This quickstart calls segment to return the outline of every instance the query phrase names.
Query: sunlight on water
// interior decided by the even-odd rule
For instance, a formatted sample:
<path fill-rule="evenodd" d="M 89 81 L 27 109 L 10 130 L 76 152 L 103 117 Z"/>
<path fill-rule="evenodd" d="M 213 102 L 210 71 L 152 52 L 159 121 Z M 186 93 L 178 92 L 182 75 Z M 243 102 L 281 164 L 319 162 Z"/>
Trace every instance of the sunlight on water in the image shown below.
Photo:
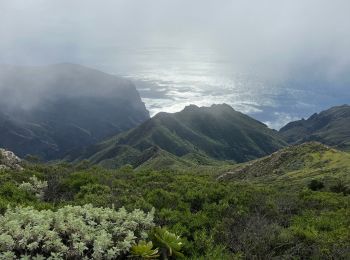
<path fill-rule="evenodd" d="M 254 73 L 241 72 L 234 69 L 233 62 L 218 56 L 212 51 L 170 48 L 149 48 L 149 49 L 124 51 L 118 57 L 122 61 L 112 68 L 118 74 L 132 79 L 135 83 L 147 108 L 152 116 L 159 112 L 178 112 L 191 103 L 200 106 L 209 106 L 215 103 L 226 103 L 233 106 L 237 110 L 248 114 L 273 128 L 277 129 L 291 121 L 306 117 L 331 105 L 338 105 L 339 99 L 330 97 L 326 89 L 316 91 L 309 86 L 304 86 L 290 82 L 281 82 L 272 81 Z"/>

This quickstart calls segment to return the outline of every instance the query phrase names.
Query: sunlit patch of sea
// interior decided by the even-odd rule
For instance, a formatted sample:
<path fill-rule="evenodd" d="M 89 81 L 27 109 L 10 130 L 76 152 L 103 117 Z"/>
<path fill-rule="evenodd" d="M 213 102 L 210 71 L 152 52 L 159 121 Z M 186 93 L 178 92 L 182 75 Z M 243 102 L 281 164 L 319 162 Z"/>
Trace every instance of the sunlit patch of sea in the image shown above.
<path fill-rule="evenodd" d="M 265 123 L 272 128 L 278 129 L 290 121 L 306 117 L 334 105 L 339 105 L 347 102 L 349 96 L 342 93 L 334 94 L 331 90 L 332 86 L 323 85 L 320 89 L 316 87 L 318 83 L 313 84 L 296 81 L 270 81 L 262 75 L 251 72 L 240 73 L 235 69 L 234 62 L 223 58 L 216 57 L 214 52 L 206 51 L 197 51 L 174 48 L 152 48 L 142 51 L 124 52 L 125 56 L 123 60 L 127 61 L 127 66 L 119 65 L 116 69 L 118 74 L 132 79 L 135 83 L 147 108 L 152 116 L 159 112 L 176 112 L 181 110 L 186 106 L 192 104 L 200 106 L 209 106 L 213 104 L 226 103 L 233 106 L 237 110 L 247 114 Z"/>

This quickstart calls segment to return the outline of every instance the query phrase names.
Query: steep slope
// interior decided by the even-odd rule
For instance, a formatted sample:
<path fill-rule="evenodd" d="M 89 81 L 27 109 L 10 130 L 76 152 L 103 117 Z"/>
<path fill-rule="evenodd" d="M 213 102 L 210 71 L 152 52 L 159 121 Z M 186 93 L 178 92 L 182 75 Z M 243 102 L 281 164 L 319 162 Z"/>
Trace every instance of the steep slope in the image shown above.
<path fill-rule="evenodd" d="M 271 153 L 282 147 L 286 144 L 280 137 L 278 133 L 248 116 L 236 111 L 230 106 L 225 104 L 221 105 L 214 105 L 210 107 L 199 107 L 192 105 L 187 107 L 182 111 L 174 114 L 166 113 L 160 113 L 155 116 L 141 125 L 129 131 L 97 145 L 86 150 L 82 158 L 86 158 L 90 160 L 94 163 L 102 163 L 108 160 L 113 167 L 121 165 L 125 163 L 130 163 L 137 166 L 147 161 L 135 159 L 143 156 L 143 154 L 151 148 L 155 147 L 180 158 L 196 162 L 200 164 L 210 163 L 214 160 L 227 160 L 241 162 L 260 157 Z"/>
<path fill-rule="evenodd" d="M 96 70 L 73 64 L 60 64 L 51 66 L 35 67 L 22 67 L 0 66 L 0 107 L 2 112 L 0 116 L 0 146 L 11 150 L 20 156 L 28 154 L 34 154 L 46 159 L 54 159 L 62 157 L 69 151 L 90 145 L 110 136 L 132 128 L 148 119 L 149 115 L 134 85 L 128 81 Z"/>
<path fill-rule="evenodd" d="M 287 142 L 292 143 L 302 143 L 308 141 L 316 141 L 344 150 L 350 150 L 350 105 L 344 105 L 331 108 L 318 114 L 315 114 L 306 120 L 301 120 L 289 123 L 280 130 L 280 134 L 284 137 Z"/>
<path fill-rule="evenodd" d="M 49 139 L 44 137 L 39 131 L 32 130 L 32 128 L 35 128 L 35 125 L 31 125 L 23 121 L 19 121 L 12 117 L 4 114 L 0 112 L 0 146 L 5 148 L 14 150 L 18 154 L 22 157 L 28 154 L 32 154 L 43 155 L 48 154 L 52 151 L 56 151 L 57 147 L 53 142 L 49 142 Z M 41 126 L 37 125 L 38 129 Z"/>
<path fill-rule="evenodd" d="M 299 145 L 291 146 L 280 150 L 268 156 L 249 162 L 237 165 L 231 170 L 221 175 L 218 179 L 222 181 L 232 180 L 247 180 L 250 182 L 265 183 L 275 185 L 305 188 L 309 184 L 311 180 L 317 180 L 322 181 L 327 188 L 333 185 L 337 185 L 340 181 L 344 184 L 350 184 L 350 154 L 329 147 L 317 142 L 310 142 Z"/>

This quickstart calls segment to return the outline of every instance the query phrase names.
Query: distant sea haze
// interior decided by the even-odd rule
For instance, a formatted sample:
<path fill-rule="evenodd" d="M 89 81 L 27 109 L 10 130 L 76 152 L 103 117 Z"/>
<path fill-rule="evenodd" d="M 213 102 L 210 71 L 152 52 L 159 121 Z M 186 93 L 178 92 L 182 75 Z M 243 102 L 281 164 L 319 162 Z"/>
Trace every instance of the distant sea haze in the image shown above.
<path fill-rule="evenodd" d="M 306 118 L 315 113 L 333 106 L 349 103 L 350 95 L 336 82 L 325 82 L 306 77 L 274 81 L 263 75 L 252 71 L 248 72 L 234 71 L 234 62 L 218 56 L 210 50 L 199 50 L 161 47 L 163 48 L 149 48 L 141 50 L 122 50 L 118 55 L 120 62 L 104 64 L 104 68 L 109 72 L 127 77 L 134 81 L 148 110 L 152 116 L 161 111 L 168 112 L 176 112 L 182 110 L 186 105 L 193 104 L 200 106 L 207 106 L 212 104 L 226 103 L 232 106 L 237 110 L 247 114 L 263 122 L 272 128 L 279 129 L 287 123 L 296 119 Z"/>

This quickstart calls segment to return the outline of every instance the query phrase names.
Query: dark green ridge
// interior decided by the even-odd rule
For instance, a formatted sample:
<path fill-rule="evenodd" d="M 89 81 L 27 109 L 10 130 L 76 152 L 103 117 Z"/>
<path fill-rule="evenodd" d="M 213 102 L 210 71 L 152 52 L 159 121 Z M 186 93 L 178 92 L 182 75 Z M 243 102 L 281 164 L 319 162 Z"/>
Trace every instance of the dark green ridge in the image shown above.
<path fill-rule="evenodd" d="M 227 104 L 200 107 L 192 105 L 177 113 L 160 113 L 134 129 L 116 136 L 99 144 L 88 148 L 79 159 L 88 159 L 93 163 L 98 163 L 110 167 L 117 167 L 127 163 L 131 164 L 136 167 L 141 165 L 150 159 L 157 157 L 157 153 L 166 154 L 175 158 L 183 159 L 200 164 L 211 164 L 215 160 L 227 160 L 233 162 L 242 162 L 268 155 L 286 145 L 277 131 L 270 129 L 262 123 L 246 115 L 235 110 Z"/>
<path fill-rule="evenodd" d="M 350 149 L 350 106 L 348 105 L 339 106 L 333 107 L 318 114 L 316 113 L 306 120 L 304 119 L 298 121 L 292 122 L 288 124 L 280 130 L 280 133 L 288 143 L 303 143 L 309 141 L 317 141 L 339 149 L 349 151 Z"/>

